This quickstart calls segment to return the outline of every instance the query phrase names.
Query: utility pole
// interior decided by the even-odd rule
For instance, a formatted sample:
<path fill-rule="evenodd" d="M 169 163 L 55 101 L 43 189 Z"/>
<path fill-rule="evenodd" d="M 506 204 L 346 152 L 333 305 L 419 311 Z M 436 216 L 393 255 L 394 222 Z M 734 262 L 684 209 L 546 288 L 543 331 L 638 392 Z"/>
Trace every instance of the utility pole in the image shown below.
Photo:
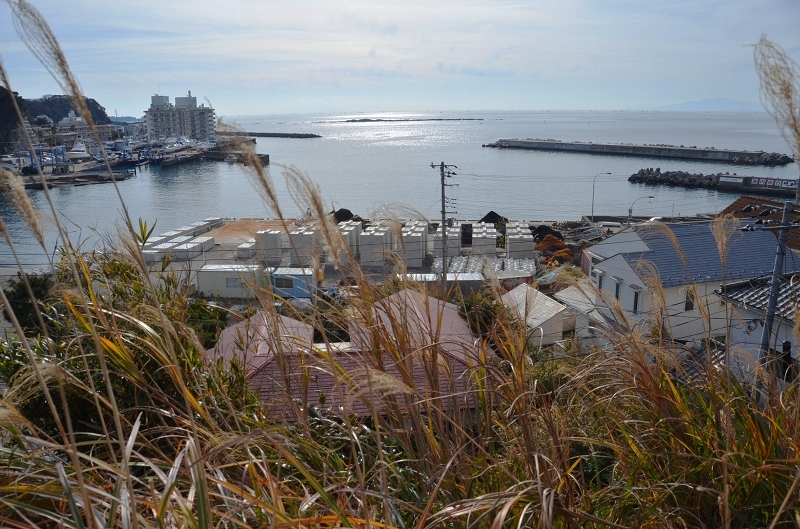
<path fill-rule="evenodd" d="M 442 287 L 444 292 L 447 292 L 448 251 L 447 242 L 447 234 L 446 217 L 447 213 L 446 202 L 446 187 L 448 186 L 445 179 L 454 176 L 456 173 L 448 169 L 451 168 L 459 169 L 454 165 L 446 165 L 443 161 L 439 166 L 441 182 L 441 220 L 442 254 L 442 262 L 443 266 L 442 275 Z M 437 164 L 431 163 L 431 168 L 437 169 Z"/>
<path fill-rule="evenodd" d="M 792 202 L 786 201 L 784 205 L 782 220 L 771 282 L 771 288 L 768 300 L 765 321 L 762 333 L 759 362 L 763 366 L 770 365 L 769 344 L 777 305 L 777 301 L 780 285 L 780 278 L 783 273 L 783 268 L 786 251 L 786 245 L 788 238 L 788 231 L 790 227 L 790 216 L 792 212 Z"/>

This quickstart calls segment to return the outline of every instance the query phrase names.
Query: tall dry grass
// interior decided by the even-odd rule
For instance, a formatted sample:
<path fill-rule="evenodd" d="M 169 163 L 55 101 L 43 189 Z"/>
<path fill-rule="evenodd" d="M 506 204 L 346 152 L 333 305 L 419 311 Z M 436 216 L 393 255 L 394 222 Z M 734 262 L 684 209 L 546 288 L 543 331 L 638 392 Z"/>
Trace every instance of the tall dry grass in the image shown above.
<path fill-rule="evenodd" d="M 663 332 L 645 334 L 616 303 L 609 307 L 620 325 L 604 334 L 608 347 L 556 355 L 539 347 L 535 335 L 498 306 L 496 288 L 461 302 L 462 311 L 481 335 L 465 386 L 442 353 L 435 324 L 427 337 L 411 333 L 405 317 L 381 314 L 377 308 L 392 292 L 420 286 L 401 282 L 376 285 L 360 270 L 328 215 L 311 179 L 292 167 L 283 171 L 295 199 L 321 229 L 325 250 L 360 286 L 347 311 L 320 303 L 305 319 L 318 327 L 358 325 L 369 342 L 356 365 L 340 362 L 324 332 L 324 345 L 302 352 L 333 378 L 341 402 L 358 400 L 367 414 L 331 413 L 309 399 L 291 403 L 282 419 L 266 416 L 240 365 L 215 363 L 206 356 L 207 322 L 225 319 L 202 302 L 191 302 L 179 276 L 165 269 L 153 274 L 142 259 L 141 246 L 151 230 L 141 222 L 137 231 L 128 218 L 118 241 L 103 252 L 79 252 L 62 233 L 65 251 L 52 266 L 56 285 L 44 299 L 31 300 L 40 322 L 38 331 L 25 331 L 10 312 L 16 335 L 0 343 L 0 371 L 10 386 L 0 402 L 0 522 L 12 527 L 338 527 L 712 527 L 797 526 L 799 395 L 796 383 L 771 391 L 766 405 L 754 397 L 752 387 L 709 365 L 703 377 L 683 373 Z M 25 1 L 8 1 L 22 35 L 79 106 L 83 96 L 43 18 Z M 249 146 L 240 144 L 256 189 L 263 195 L 267 212 L 291 226 L 278 202 L 273 179 Z M 650 325 L 663 329 L 665 308 L 656 269 L 646 273 L 654 308 Z M 257 291 L 269 325 L 279 325 L 270 291 Z M 39 213 L 27 209 L 26 195 L 9 186 L 35 233 Z M 723 221 L 715 231 L 722 256 L 730 239 L 730 226 Z M 276 360 L 289 367 L 290 344 L 275 340 Z M 421 368 L 423 385 L 413 376 L 412 364 Z M 468 399 L 474 404 L 459 413 L 457 402 Z M 424 292 L 444 298 L 453 293 Z"/>

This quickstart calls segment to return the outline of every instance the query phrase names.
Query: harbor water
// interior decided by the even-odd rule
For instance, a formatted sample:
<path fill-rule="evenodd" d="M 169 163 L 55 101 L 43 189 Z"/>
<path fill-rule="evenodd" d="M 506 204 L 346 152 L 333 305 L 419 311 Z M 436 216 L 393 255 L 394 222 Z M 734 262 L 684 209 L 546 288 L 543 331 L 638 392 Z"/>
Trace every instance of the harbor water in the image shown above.
<path fill-rule="evenodd" d="M 485 148 L 481 145 L 509 138 L 532 138 L 594 142 L 663 144 L 790 153 L 772 118 L 764 113 L 574 112 L 450 112 L 251 116 L 226 118 L 250 132 L 314 133 L 320 139 L 257 138 L 257 152 L 270 154 L 269 173 L 274 180 L 286 216 L 302 215 L 306 207 L 293 202 L 283 180 L 284 167 L 293 166 L 307 174 L 318 186 L 328 208 L 347 208 L 365 218 L 391 210 L 404 219 L 419 215 L 433 219 L 441 218 L 439 170 L 430 166 L 443 162 L 457 166 L 447 189 L 452 218 L 478 219 L 491 210 L 517 220 L 576 220 L 591 213 L 594 175 L 612 173 L 597 177 L 594 192 L 595 215 L 625 215 L 635 200 L 634 216 L 685 215 L 720 211 L 736 198 L 735 194 L 698 189 L 654 187 L 628 183 L 627 178 L 641 168 L 658 167 L 663 171 L 725 172 L 773 178 L 798 178 L 797 164 L 773 168 L 663 159 Z M 200 161 L 172 167 L 145 166 L 137 169 L 137 176 L 118 185 L 132 220 L 156 223 L 155 234 L 210 217 L 275 217 L 267 208 L 239 164 Z M 72 242 L 87 250 L 104 243 L 123 222 L 122 205 L 113 184 L 50 189 L 57 213 Z M 0 213 L 26 266 L 43 266 L 60 245 L 43 190 L 28 192 L 41 210 L 47 247 L 44 251 L 34 240 L 27 226 L 6 198 L 0 198 Z M 12 264 L 11 249 L 4 242 L 0 246 L 0 267 Z"/>

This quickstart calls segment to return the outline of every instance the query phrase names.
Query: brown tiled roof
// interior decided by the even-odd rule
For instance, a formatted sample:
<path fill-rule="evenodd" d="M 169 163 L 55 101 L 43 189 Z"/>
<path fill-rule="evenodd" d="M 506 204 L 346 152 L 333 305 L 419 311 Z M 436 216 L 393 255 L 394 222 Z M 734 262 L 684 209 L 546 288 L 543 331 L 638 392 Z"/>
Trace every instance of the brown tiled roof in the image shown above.
<path fill-rule="evenodd" d="M 758 197 L 743 195 L 722 211 L 719 215 L 730 214 L 741 220 L 743 225 L 759 221 L 776 226 L 780 225 L 782 218 L 782 213 L 784 205 L 784 201 L 779 201 Z M 789 231 L 788 247 L 794 250 L 800 250 L 800 229 L 793 229 Z M 790 218 L 790 222 L 800 221 L 800 206 L 794 204 Z M 748 208 L 750 211 L 743 211 Z M 763 214 L 770 211 L 770 214 Z"/>
<path fill-rule="evenodd" d="M 292 422 L 310 406 L 326 410 L 337 416 L 370 417 L 373 413 L 381 415 L 388 413 L 391 407 L 401 414 L 415 407 L 425 411 L 435 407 L 445 411 L 474 409 L 477 399 L 475 373 L 465 362 L 439 355 L 435 359 L 429 354 L 411 354 L 402 359 L 397 360 L 387 355 L 376 355 L 354 349 L 328 350 L 319 343 L 316 348 L 304 353 L 278 356 L 255 371 L 250 378 L 251 386 L 259 391 L 268 415 Z"/>

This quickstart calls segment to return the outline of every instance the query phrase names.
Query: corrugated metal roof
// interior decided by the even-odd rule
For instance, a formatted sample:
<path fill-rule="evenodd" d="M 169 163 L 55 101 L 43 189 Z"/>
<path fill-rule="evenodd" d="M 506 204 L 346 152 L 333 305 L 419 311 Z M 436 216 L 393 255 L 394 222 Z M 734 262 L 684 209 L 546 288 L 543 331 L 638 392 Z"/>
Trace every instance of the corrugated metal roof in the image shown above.
<path fill-rule="evenodd" d="M 567 306 L 567 310 L 573 314 L 584 314 L 595 323 L 606 324 L 606 319 L 596 305 L 594 297 L 597 291 L 593 283 L 587 280 L 582 280 L 577 284 L 566 288 L 552 295 L 557 300 Z"/>
<path fill-rule="evenodd" d="M 313 271 L 311 268 L 289 267 L 279 267 L 277 268 L 269 268 L 265 270 L 270 274 L 277 276 L 281 275 L 290 276 L 313 276 Z"/>
<path fill-rule="evenodd" d="M 527 284 L 522 283 L 501 297 L 502 303 L 521 319 L 525 320 L 528 327 L 538 327 L 546 322 L 566 309 L 566 306 L 556 301 Z"/>
<path fill-rule="evenodd" d="M 221 271 L 244 272 L 257 272 L 261 270 L 261 266 L 257 265 L 231 264 L 204 264 L 198 271 Z"/>
<path fill-rule="evenodd" d="M 716 240 L 711 230 L 711 225 L 708 221 L 700 223 L 679 223 L 659 226 L 645 225 L 636 227 L 637 232 L 648 245 L 652 251 L 624 254 L 624 258 L 635 269 L 641 261 L 650 261 L 658 270 L 662 286 L 672 286 L 708 282 L 719 282 L 757 277 L 772 272 L 777 244 L 777 238 L 773 233 L 765 231 L 736 231 L 729 240 L 724 270 L 721 262 Z M 789 251 L 785 261 L 785 271 L 792 272 L 800 270 L 800 259 Z M 664 233 L 663 228 L 670 228 L 679 245 L 688 267 L 668 236 Z"/>

